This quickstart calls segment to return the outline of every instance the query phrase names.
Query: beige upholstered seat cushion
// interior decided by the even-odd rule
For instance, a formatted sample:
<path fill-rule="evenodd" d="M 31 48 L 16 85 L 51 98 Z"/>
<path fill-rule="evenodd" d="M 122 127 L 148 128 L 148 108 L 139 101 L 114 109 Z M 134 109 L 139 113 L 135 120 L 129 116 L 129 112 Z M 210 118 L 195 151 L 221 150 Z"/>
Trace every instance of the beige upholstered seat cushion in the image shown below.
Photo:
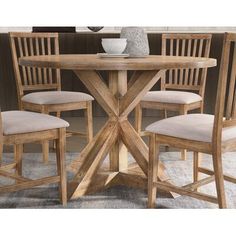
<path fill-rule="evenodd" d="M 32 103 L 41 105 L 46 104 L 44 105 L 57 104 L 62 104 L 69 103 L 86 101 L 90 101 L 94 100 L 94 98 L 88 94 L 80 92 L 60 91 L 48 91 L 46 92 L 34 92 L 26 95 L 22 97 L 22 101 Z"/>
<path fill-rule="evenodd" d="M 69 123 L 59 118 L 52 116 L 38 113 L 23 111 L 7 111 L 0 114 L 2 114 L 2 118 L 3 134 L 5 135 L 9 135 L 34 132 L 48 130 L 58 128 L 68 127 Z"/>
<path fill-rule="evenodd" d="M 196 102 L 202 101 L 202 97 L 200 95 L 193 93 L 189 92 L 175 91 L 150 91 L 143 97 L 141 101 L 157 102 L 164 103 L 184 104 L 190 104 Z"/>
<path fill-rule="evenodd" d="M 161 120 L 154 123 L 150 125 L 146 128 L 147 131 L 158 134 L 181 138 L 190 140 L 207 142 L 211 142 L 212 138 L 213 125 L 214 121 L 214 116 L 205 114 L 191 114 L 185 115 L 177 116 Z M 236 138 L 236 127 L 228 127 L 223 129 L 222 134 L 222 141 L 226 141 L 231 139 Z"/>

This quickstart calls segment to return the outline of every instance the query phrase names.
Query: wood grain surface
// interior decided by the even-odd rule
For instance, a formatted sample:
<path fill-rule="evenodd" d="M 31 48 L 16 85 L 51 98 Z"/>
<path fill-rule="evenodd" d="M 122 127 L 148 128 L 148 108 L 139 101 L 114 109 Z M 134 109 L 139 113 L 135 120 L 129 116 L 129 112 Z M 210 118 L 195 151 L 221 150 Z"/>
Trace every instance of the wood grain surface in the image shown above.
<path fill-rule="evenodd" d="M 57 68 L 75 70 L 156 70 L 160 69 L 183 68 L 194 68 L 211 67 L 216 66 L 216 60 L 211 58 L 198 58 L 190 57 L 168 56 L 153 55 L 142 58 L 101 58 L 97 55 L 70 54 L 68 55 L 49 55 L 21 57 L 19 60 L 20 65 L 25 66 L 43 67 L 50 68 Z"/>

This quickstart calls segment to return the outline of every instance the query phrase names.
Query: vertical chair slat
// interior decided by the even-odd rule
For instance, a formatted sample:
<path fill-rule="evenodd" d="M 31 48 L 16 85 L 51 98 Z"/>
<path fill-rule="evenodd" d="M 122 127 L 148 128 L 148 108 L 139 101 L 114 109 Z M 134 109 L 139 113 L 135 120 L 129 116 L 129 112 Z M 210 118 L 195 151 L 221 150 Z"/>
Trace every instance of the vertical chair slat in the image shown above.
<path fill-rule="evenodd" d="M 44 84 L 47 84 L 48 83 L 47 78 L 47 69 L 45 68 L 43 68 L 43 78 Z M 41 38 L 41 43 L 42 55 L 45 55 L 45 45 L 44 38 Z"/>
<path fill-rule="evenodd" d="M 179 51 L 179 46 L 180 42 L 179 44 L 179 39 L 176 39 L 176 56 L 177 56 L 181 55 L 179 53 L 180 49 Z"/>
<path fill-rule="evenodd" d="M 182 42 L 181 55 L 181 56 L 185 56 L 185 51 L 186 41 L 185 38 Z M 182 84 L 183 84 L 183 75 L 184 69 L 180 69 L 180 74 L 179 83 Z"/>
<path fill-rule="evenodd" d="M 27 43 L 27 39 L 25 38 L 23 38 L 23 42 L 24 48 L 23 46 L 24 51 L 24 55 L 27 56 L 29 56 L 28 46 Z M 31 71 L 30 67 L 26 67 L 28 80 L 29 85 L 32 85 L 32 80 Z"/>
<path fill-rule="evenodd" d="M 161 90 L 165 90 L 166 76 L 166 71 L 161 78 Z M 166 47 L 167 49 L 166 44 L 166 40 L 167 39 L 163 38 L 162 43 L 162 50 L 161 48 L 162 52 L 162 55 L 166 55 Z"/>
<path fill-rule="evenodd" d="M 50 38 L 47 38 L 47 43 L 48 55 L 51 55 L 51 42 Z M 49 83 L 52 84 L 53 83 L 52 78 L 52 69 L 50 68 L 48 69 L 49 79 Z"/>
<path fill-rule="evenodd" d="M 173 47 L 174 41 L 172 38 L 170 41 L 170 54 L 168 55 L 173 56 Z M 168 82 L 172 84 L 173 82 L 173 70 L 169 70 L 169 81 Z"/>
<path fill-rule="evenodd" d="M 61 90 L 61 83 L 60 70 L 58 69 L 56 69 L 56 81 L 58 85 L 58 90 Z M 55 38 L 54 41 L 55 50 L 55 54 L 57 54 L 58 56 L 59 52 L 59 43 L 58 38 Z"/>
<path fill-rule="evenodd" d="M 23 57 L 24 56 L 23 51 L 22 45 L 21 38 L 17 38 L 18 44 L 19 49 L 20 57 Z M 27 77 L 26 70 L 25 66 L 22 66 L 23 77 L 24 85 L 28 85 Z"/>
<path fill-rule="evenodd" d="M 173 53 L 173 48 L 174 40 L 172 38 L 170 41 L 170 54 L 172 57 Z"/>
<path fill-rule="evenodd" d="M 198 85 L 199 83 L 199 68 L 197 68 L 196 71 L 194 81 L 194 85 Z M 203 43 L 203 39 L 200 39 L 200 43 L 198 51 L 198 57 L 201 57 L 202 55 Z"/>
<path fill-rule="evenodd" d="M 207 72 L 207 68 L 204 68 L 203 67 L 201 76 L 200 81 L 200 90 L 199 92 L 200 96 L 204 97 L 205 90 L 204 87 L 205 89 L 206 80 Z M 209 38 L 206 40 L 204 54 L 203 56 L 205 57 L 209 57 L 210 52 L 211 38 Z"/>
<path fill-rule="evenodd" d="M 33 39 L 31 38 L 29 39 L 30 51 L 30 55 L 34 56 L 33 55 L 35 54 L 34 51 Z M 32 68 L 33 74 L 32 78 L 33 76 L 33 84 L 37 84 L 37 80 L 36 69 L 35 67 Z"/>
<path fill-rule="evenodd" d="M 189 85 L 194 85 L 194 81 L 193 78 L 194 80 L 194 75 L 195 69 L 190 69 L 190 72 Z M 196 55 L 198 40 L 196 39 L 194 39 L 194 43 L 192 56 L 195 57 Z"/>
<path fill-rule="evenodd" d="M 198 53 L 198 57 L 202 57 L 203 43 L 203 39 L 200 39 L 200 43 Z"/>
<path fill-rule="evenodd" d="M 192 41 L 190 38 L 188 41 L 188 43 L 187 56 L 191 56 Z M 189 69 L 185 69 L 185 72 L 184 85 L 188 85 L 189 71 Z"/>
<path fill-rule="evenodd" d="M 42 73 L 41 68 L 37 68 L 38 74 L 38 81 L 41 85 L 42 83 Z M 37 37 L 35 41 L 36 45 L 36 55 L 40 55 L 39 43 L 39 39 Z"/>
<path fill-rule="evenodd" d="M 174 75 L 174 84 L 176 84 L 177 86 L 178 82 L 178 69 L 175 69 L 174 72 L 175 72 Z M 176 51 L 175 55 L 177 56 L 181 55 L 179 53 L 180 50 L 179 49 L 179 39 L 177 39 L 176 42 Z"/>

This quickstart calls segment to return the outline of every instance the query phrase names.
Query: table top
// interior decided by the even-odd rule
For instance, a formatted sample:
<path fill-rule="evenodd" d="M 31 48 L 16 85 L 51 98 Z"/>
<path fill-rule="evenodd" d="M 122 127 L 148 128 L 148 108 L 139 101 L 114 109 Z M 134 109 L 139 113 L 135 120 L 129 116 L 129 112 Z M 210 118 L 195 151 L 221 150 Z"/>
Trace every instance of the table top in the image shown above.
<path fill-rule="evenodd" d="M 186 68 L 203 68 L 216 66 L 216 59 L 208 58 L 193 57 L 171 56 L 151 55 L 146 57 L 140 58 L 101 58 L 95 54 L 63 54 L 59 55 L 47 55 L 33 56 L 23 57 L 19 59 L 19 64 L 23 66 L 50 68 L 55 68 L 75 70 L 154 70 L 163 69 Z"/>

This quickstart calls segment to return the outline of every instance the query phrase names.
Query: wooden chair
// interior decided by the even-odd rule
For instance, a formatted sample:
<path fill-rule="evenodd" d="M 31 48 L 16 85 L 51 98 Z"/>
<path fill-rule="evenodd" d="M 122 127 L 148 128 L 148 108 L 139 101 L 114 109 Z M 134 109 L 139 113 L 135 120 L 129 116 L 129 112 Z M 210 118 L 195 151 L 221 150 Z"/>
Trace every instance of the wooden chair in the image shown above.
<path fill-rule="evenodd" d="M 135 127 L 142 137 L 146 132 L 141 132 L 142 120 L 142 108 L 164 110 L 164 117 L 167 118 L 167 111 L 179 112 L 181 114 L 187 114 L 189 110 L 200 109 L 201 113 L 203 112 L 205 86 L 207 71 L 206 67 L 205 69 L 175 69 L 167 71 L 164 77 L 161 78 L 161 91 L 150 91 L 145 95 L 135 110 Z M 162 55 L 184 56 L 203 57 L 209 57 L 210 46 L 211 42 L 211 34 L 162 34 Z M 181 150 L 181 159 L 186 160 L 186 150 Z"/>
<path fill-rule="evenodd" d="M 3 150 L 3 145 L 15 145 L 16 149 L 14 162 L 3 165 L 0 161 L 0 176 L 14 180 L 16 184 L 0 186 L 0 193 L 11 192 L 31 188 L 36 186 L 54 183 L 58 183 L 59 182 L 60 198 L 63 205 L 67 205 L 67 198 L 66 175 L 64 156 L 65 148 L 65 140 L 66 128 L 70 125 L 65 121 L 56 117 L 32 112 L 22 111 L 12 111 L 2 112 L 0 111 L 0 155 L 2 158 Z M 47 140 L 56 140 L 57 174 L 57 175 L 32 180 L 22 175 L 22 160 L 23 144 L 39 141 L 44 141 Z M 15 169 L 15 173 L 11 171 Z"/>
<path fill-rule="evenodd" d="M 223 175 L 222 164 L 222 154 L 225 152 L 235 150 L 236 146 L 236 58 L 236 34 L 230 33 L 225 33 L 220 69 L 216 102 L 215 111 L 215 115 L 199 114 L 192 114 L 179 116 L 165 119 L 154 123 L 148 126 L 146 130 L 151 133 L 150 140 L 149 172 L 148 181 L 148 207 L 154 207 L 156 196 L 156 189 L 160 189 L 178 193 L 219 204 L 219 208 L 226 208 L 226 201 L 224 187 L 224 180 L 236 183 L 236 178 L 228 175 Z M 182 187 L 178 187 L 157 181 L 158 163 L 159 155 L 158 153 L 159 145 L 165 143 L 178 148 L 185 148 L 194 151 L 193 175 L 194 183 Z M 196 191 L 201 186 L 216 180 L 217 198 Z M 199 166 L 199 152 L 211 154 L 213 162 L 213 170 Z M 199 180 L 199 173 L 203 173 L 209 175 L 209 177 Z M 231 62 L 230 56 L 233 57 Z"/>
<path fill-rule="evenodd" d="M 18 102 L 20 110 L 26 110 L 44 113 L 44 114 L 48 114 L 52 112 L 56 112 L 59 118 L 62 111 L 67 111 L 83 109 L 85 113 L 86 121 L 86 127 L 87 131 L 86 134 L 74 131 L 67 132 L 67 136 L 76 135 L 86 137 L 88 142 L 92 140 L 93 135 L 92 114 L 92 103 L 93 97 L 85 93 L 77 92 L 61 91 L 61 77 L 59 69 L 54 69 L 23 67 L 19 66 L 18 61 L 19 57 L 27 56 L 59 54 L 59 42 L 57 33 L 27 33 L 15 32 L 10 34 L 10 40 L 12 52 L 14 70 L 16 81 L 18 97 Z M 48 160 L 49 142 L 43 142 L 43 158 L 46 163 Z M 55 91 L 48 91 L 53 90 Z"/>

